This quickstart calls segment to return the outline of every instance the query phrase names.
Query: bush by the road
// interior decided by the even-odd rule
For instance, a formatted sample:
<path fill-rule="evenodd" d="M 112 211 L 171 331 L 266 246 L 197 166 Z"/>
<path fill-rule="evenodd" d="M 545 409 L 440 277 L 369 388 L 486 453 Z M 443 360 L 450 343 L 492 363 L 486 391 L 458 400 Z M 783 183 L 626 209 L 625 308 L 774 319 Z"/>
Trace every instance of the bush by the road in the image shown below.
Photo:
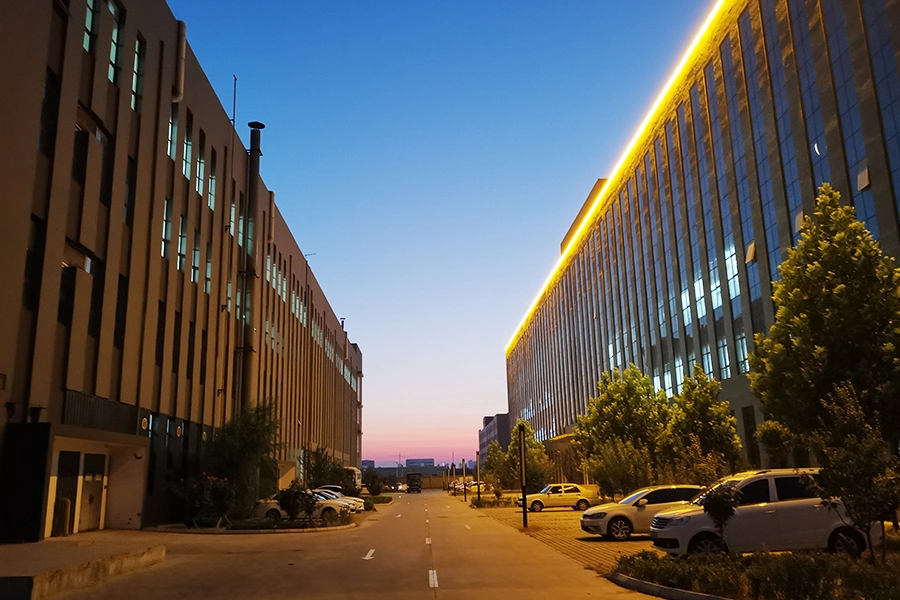
<path fill-rule="evenodd" d="M 874 566 L 866 562 L 846 556 L 819 552 L 804 552 L 775 554 L 763 553 L 742 556 L 725 554 L 711 555 L 691 555 L 684 557 L 660 556 L 648 550 L 634 555 L 621 557 L 614 571 L 624 575 L 660 585 L 739 600 L 805 600 L 812 598 L 819 600 L 846 600 L 864 598 L 868 600 L 887 600 L 897 598 L 900 587 L 900 557 L 892 556 L 886 565 Z"/>
<path fill-rule="evenodd" d="M 509 507 L 514 506 L 515 499 L 511 497 L 507 497 L 491 498 L 483 495 L 480 500 L 476 497 L 472 497 L 471 502 L 471 506 L 475 508 L 488 508 Z"/>
<path fill-rule="evenodd" d="M 380 496 L 373 496 L 369 498 L 373 504 L 386 504 L 392 502 L 392 497 L 390 496 L 378 495 Z"/>

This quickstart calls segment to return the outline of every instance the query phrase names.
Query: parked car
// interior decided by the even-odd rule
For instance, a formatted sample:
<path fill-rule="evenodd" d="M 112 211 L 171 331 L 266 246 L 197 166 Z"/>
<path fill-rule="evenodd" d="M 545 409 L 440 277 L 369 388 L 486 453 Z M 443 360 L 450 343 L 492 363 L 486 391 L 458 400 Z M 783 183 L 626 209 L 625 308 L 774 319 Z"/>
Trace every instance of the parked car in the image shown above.
<path fill-rule="evenodd" d="M 641 488 L 617 503 L 607 503 L 587 509 L 581 518 L 581 529 L 589 533 L 603 535 L 615 540 L 626 540 L 634 533 L 649 533 L 652 520 L 657 513 L 686 505 L 706 488 L 695 485 L 664 485 Z"/>
<path fill-rule="evenodd" d="M 274 497 L 258 500 L 254 512 L 254 516 L 258 518 L 264 518 L 273 521 L 285 520 L 290 517 L 285 511 L 281 509 Z M 317 503 L 311 515 L 313 519 L 319 520 L 327 517 L 331 514 L 335 515 L 340 514 L 341 510 L 345 508 L 340 502 L 330 499 L 324 499 L 317 497 Z M 300 513 L 299 518 L 305 518 L 307 515 Z"/>
<path fill-rule="evenodd" d="M 353 513 L 363 510 L 364 506 L 364 502 L 360 499 L 347 497 L 335 492 L 328 490 L 318 490 L 318 489 L 311 492 L 320 499 L 328 499 L 339 503 L 344 506 Z"/>
<path fill-rule="evenodd" d="M 823 501 L 804 484 L 804 476 L 816 477 L 819 469 L 772 469 L 743 472 L 722 479 L 716 485 L 731 485 L 741 492 L 739 504 L 724 530 L 724 543 L 729 551 L 739 553 L 759 551 L 780 551 L 825 549 L 856 554 L 866 550 L 865 536 L 851 526 L 842 504 L 838 502 L 834 507 Z M 654 547 L 676 554 L 717 552 L 722 549 L 718 534 L 711 518 L 703 512 L 704 493 L 686 507 L 660 512 L 653 520 L 650 532 Z M 881 542 L 881 527 L 876 524 L 871 531 L 873 542 Z"/>
<path fill-rule="evenodd" d="M 539 512 L 545 508 L 556 507 L 572 508 L 578 510 L 585 510 L 600 502 L 599 489 L 595 486 L 588 486 L 566 483 L 549 484 L 536 494 L 528 494 L 524 501 L 532 512 Z M 524 499 L 520 496 L 516 501 L 517 506 L 522 506 Z"/>
<path fill-rule="evenodd" d="M 313 491 L 321 492 L 335 499 L 346 502 L 355 506 L 358 511 L 364 510 L 364 501 L 360 498 L 345 495 L 339 491 L 335 491 L 324 486 Z"/>

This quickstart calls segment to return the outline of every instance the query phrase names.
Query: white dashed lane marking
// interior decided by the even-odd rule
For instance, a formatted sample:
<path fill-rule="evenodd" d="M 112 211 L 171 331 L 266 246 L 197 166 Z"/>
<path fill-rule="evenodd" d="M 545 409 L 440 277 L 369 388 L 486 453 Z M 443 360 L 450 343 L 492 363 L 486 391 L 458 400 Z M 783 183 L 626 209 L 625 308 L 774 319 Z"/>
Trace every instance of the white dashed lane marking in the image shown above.
<path fill-rule="evenodd" d="M 429 570 L 429 585 L 431 588 L 435 588 L 439 587 L 438 583 L 438 579 L 436 570 Z"/>
<path fill-rule="evenodd" d="M 426 545 L 430 545 L 431 543 L 431 538 L 429 537 L 430 538 L 425 538 L 425 543 Z"/>

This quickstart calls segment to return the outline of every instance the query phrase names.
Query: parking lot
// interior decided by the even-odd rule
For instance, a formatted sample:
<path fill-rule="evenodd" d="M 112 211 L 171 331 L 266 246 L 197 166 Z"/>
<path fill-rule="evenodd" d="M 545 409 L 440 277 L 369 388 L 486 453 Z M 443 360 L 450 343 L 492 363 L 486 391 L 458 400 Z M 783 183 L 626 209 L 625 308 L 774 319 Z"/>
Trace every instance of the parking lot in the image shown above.
<path fill-rule="evenodd" d="M 624 542 L 615 542 L 597 535 L 588 534 L 580 530 L 581 512 L 570 509 L 546 509 L 538 513 L 528 512 L 528 529 L 524 532 L 588 568 L 597 569 L 604 573 L 612 569 L 619 556 L 652 549 L 649 535 L 636 535 Z M 522 508 L 484 508 L 482 512 L 500 522 L 516 529 L 522 530 Z"/>

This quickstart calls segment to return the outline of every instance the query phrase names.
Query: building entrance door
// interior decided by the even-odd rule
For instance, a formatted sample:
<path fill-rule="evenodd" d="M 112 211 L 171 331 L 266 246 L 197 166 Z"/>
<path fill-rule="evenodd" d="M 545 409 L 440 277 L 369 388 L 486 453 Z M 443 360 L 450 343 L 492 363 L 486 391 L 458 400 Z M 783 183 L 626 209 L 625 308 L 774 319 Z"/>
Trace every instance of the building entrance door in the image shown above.
<path fill-rule="evenodd" d="M 101 454 L 85 454 L 79 524 L 79 532 L 99 529 L 101 524 L 101 513 L 104 479 L 106 456 Z"/>
<path fill-rule="evenodd" d="M 58 458 L 57 475 L 56 500 L 53 508 L 54 512 L 52 536 L 63 536 L 71 534 L 73 530 L 81 456 L 79 452 L 61 451 Z"/>

